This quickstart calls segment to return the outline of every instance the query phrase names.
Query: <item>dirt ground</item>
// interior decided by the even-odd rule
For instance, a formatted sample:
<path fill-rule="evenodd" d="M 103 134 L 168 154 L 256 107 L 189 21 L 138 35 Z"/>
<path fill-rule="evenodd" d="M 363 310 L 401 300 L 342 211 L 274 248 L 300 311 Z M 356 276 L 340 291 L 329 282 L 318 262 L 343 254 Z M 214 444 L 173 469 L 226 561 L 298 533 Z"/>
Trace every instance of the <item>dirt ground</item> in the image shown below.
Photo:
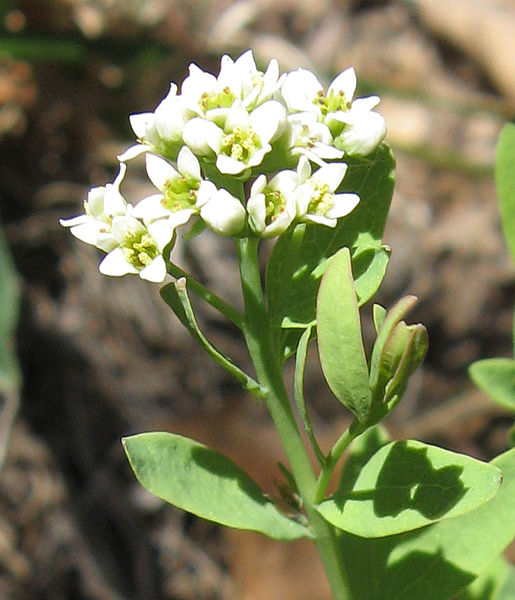
<path fill-rule="evenodd" d="M 256 0 L 183 2 L 175 0 L 25 0 L 0 3 L 0 218 L 21 279 L 22 303 L 17 340 L 24 381 L 20 410 L 11 430 L 7 457 L 0 475 L 0 598 L 8 600 L 329 600 L 318 560 L 305 545 L 283 546 L 252 534 L 222 531 L 149 497 L 136 483 L 121 452 L 120 436 L 156 428 L 184 433 L 227 453 L 272 493 L 281 453 L 263 407 L 247 397 L 220 369 L 203 356 L 159 298 L 158 288 L 131 276 L 117 281 L 99 276 L 97 251 L 76 241 L 57 222 L 78 213 L 88 188 L 111 181 L 116 172 L 116 154 L 133 142 L 127 115 L 154 109 L 172 81 L 181 82 L 191 61 L 216 73 L 222 52 L 236 56 L 250 47 L 261 64 L 276 56 L 283 71 L 307 65 L 327 81 L 351 64 L 356 68 L 361 94 L 378 93 L 397 162 L 397 185 L 385 237 L 394 252 L 378 301 L 388 306 L 406 292 L 420 297 L 411 318 L 428 326 L 430 353 L 388 425 L 393 437 L 415 437 L 487 460 L 506 449 L 510 417 L 473 387 L 467 376 L 467 365 L 479 358 L 511 355 L 515 273 L 502 237 L 493 180 L 496 139 L 504 122 L 515 115 L 515 4 L 514 0 Z M 225 296 L 240 302 L 232 244 L 206 234 L 173 250 L 185 266 Z M 321 381 L 315 352 L 308 371 L 307 392 L 316 428 L 328 445 L 347 419 Z M 205 310 L 202 321 L 211 338 L 231 355 L 246 360 L 244 349 L 235 331 Z M 127 182 L 130 194 L 140 197 L 147 190 L 143 170 L 132 169 Z"/>

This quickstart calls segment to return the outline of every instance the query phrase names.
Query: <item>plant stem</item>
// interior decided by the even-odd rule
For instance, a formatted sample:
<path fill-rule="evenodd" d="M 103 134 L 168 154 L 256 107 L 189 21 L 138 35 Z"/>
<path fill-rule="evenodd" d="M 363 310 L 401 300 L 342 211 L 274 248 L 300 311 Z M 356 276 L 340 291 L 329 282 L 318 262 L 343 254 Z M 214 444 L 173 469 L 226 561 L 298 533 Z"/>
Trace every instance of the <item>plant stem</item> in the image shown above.
<path fill-rule="evenodd" d="M 314 498 L 317 482 L 305 447 L 299 432 L 284 383 L 281 362 L 268 325 L 269 321 L 264 298 L 257 254 L 259 240 L 255 238 L 242 238 L 237 240 L 238 254 L 245 309 L 245 325 L 243 331 L 256 372 L 259 383 L 268 389 L 266 402 L 284 448 L 308 517 L 313 536 L 328 578 L 334 600 L 351 600 L 349 591 L 336 529 L 319 514 L 314 506 Z"/>
<path fill-rule="evenodd" d="M 345 450 L 356 437 L 365 431 L 368 426 L 354 419 L 348 429 L 347 428 L 334 445 L 326 459 L 325 465 L 322 469 L 317 482 L 314 498 L 315 503 L 321 502 L 324 498 L 326 490 L 338 461 Z"/>
<path fill-rule="evenodd" d="M 189 289 L 195 293 L 205 301 L 211 305 L 241 330 L 243 327 L 243 315 L 237 310 L 231 306 L 213 292 L 204 286 L 187 272 L 174 263 L 167 262 L 167 272 L 177 279 L 181 278 L 185 278 Z"/>

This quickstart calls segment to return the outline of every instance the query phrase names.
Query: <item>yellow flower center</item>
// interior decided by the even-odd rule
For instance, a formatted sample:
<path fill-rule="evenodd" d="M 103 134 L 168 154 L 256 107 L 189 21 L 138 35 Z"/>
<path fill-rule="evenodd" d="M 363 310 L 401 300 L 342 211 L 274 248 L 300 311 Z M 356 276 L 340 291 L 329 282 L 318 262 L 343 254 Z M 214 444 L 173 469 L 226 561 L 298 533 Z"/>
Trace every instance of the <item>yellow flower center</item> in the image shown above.
<path fill-rule="evenodd" d="M 150 234 L 146 232 L 129 232 L 125 232 L 122 248 L 122 250 L 127 261 L 136 268 L 140 270 L 147 266 L 158 256 L 159 252 L 158 248 Z"/>
<path fill-rule="evenodd" d="M 246 164 L 257 150 L 261 148 L 261 144 L 259 138 L 252 128 L 244 129 L 240 127 L 236 127 L 233 131 L 222 138 L 222 145 L 221 149 L 222 153 Z"/>

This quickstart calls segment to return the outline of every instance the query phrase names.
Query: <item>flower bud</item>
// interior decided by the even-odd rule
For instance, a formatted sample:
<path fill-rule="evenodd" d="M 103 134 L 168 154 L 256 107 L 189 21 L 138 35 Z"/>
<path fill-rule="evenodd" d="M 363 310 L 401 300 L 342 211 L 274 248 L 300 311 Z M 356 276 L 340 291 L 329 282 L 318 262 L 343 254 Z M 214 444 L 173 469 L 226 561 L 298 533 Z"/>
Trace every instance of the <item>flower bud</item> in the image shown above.
<path fill-rule="evenodd" d="M 386 134 L 386 125 L 383 117 L 378 113 L 371 111 L 356 111 L 353 113 L 348 113 L 343 131 L 335 141 L 335 145 L 349 155 L 366 156 L 372 152 L 384 138 Z"/>
<path fill-rule="evenodd" d="M 406 390 L 409 378 L 422 362 L 426 354 L 428 344 L 427 331 L 422 324 L 407 325 L 401 318 L 412 308 L 416 300 L 414 296 L 407 296 L 399 301 L 386 315 L 380 327 L 372 355 L 370 373 L 370 385 L 373 395 L 374 415 L 377 421 L 390 412 L 399 401 Z"/>
<path fill-rule="evenodd" d="M 209 228 L 218 234 L 226 236 L 235 236 L 241 233 L 245 225 L 246 213 L 245 209 L 237 198 L 233 196 L 225 189 L 219 189 L 211 196 L 207 202 L 200 207 L 200 215 Z"/>

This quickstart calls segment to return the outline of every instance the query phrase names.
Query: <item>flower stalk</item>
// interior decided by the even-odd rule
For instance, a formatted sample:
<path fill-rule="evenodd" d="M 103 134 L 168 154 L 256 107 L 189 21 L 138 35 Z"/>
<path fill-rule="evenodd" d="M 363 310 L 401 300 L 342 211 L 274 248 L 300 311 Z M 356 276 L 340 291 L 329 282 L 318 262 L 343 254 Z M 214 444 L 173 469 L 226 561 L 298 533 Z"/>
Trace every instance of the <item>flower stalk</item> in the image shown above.
<path fill-rule="evenodd" d="M 263 325 L 268 319 L 257 258 L 258 240 L 254 238 L 243 238 L 237 241 L 238 255 L 245 309 L 245 319 L 244 336 L 256 371 L 258 382 L 269 390 L 265 399 L 270 415 L 276 427 L 292 470 L 293 475 L 308 518 L 310 527 L 332 591 L 334 600 L 350 600 L 343 561 L 336 529 L 319 514 L 314 506 L 317 481 L 309 457 L 300 435 L 286 390 L 282 373 L 281 361 L 273 343 L 270 328 Z"/>

